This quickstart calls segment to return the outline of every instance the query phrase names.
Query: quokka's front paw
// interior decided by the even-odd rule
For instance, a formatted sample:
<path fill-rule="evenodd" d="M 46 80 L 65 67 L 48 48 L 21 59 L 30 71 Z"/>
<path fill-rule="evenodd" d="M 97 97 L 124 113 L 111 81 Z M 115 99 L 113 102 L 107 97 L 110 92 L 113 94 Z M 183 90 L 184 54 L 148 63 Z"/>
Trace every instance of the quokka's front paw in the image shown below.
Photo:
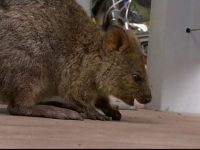
<path fill-rule="evenodd" d="M 112 120 L 121 120 L 121 116 L 122 116 L 120 112 L 117 110 L 111 109 L 113 110 L 111 110 L 107 113 L 106 114 L 107 116 L 112 117 Z"/>
<path fill-rule="evenodd" d="M 111 118 L 105 115 L 103 115 L 99 113 L 100 114 L 94 113 L 96 114 L 88 114 L 87 117 L 88 119 L 95 120 L 107 121 L 112 120 Z"/>

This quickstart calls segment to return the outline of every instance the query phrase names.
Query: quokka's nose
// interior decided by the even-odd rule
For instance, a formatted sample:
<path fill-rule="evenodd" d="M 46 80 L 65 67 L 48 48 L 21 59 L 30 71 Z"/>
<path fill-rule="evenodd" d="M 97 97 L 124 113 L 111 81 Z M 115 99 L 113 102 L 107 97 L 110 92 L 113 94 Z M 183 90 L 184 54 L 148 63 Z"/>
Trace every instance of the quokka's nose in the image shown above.
<path fill-rule="evenodd" d="M 147 95 L 146 97 L 145 95 L 145 101 L 146 103 L 150 103 L 152 99 L 152 96 L 151 95 Z"/>

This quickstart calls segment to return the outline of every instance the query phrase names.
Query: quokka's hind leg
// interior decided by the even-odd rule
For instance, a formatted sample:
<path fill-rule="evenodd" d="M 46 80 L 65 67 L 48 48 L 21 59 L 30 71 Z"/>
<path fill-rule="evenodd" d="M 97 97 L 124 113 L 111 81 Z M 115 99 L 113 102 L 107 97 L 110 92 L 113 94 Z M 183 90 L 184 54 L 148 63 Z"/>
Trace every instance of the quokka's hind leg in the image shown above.
<path fill-rule="evenodd" d="M 83 120 L 83 119 L 79 114 L 78 112 L 69 109 L 56 107 L 55 106 L 43 105 L 36 105 L 29 107 L 18 106 L 14 106 L 8 105 L 8 110 L 11 115 L 24 116 L 38 117 L 51 118 L 57 119 L 72 120 Z"/>
<path fill-rule="evenodd" d="M 32 93 L 25 90 L 20 90 L 22 91 L 18 91 L 18 92 L 8 105 L 8 112 L 12 115 L 24 116 L 41 117 L 58 119 L 73 120 L 83 120 L 83 119 L 79 114 L 78 112 L 69 109 L 56 107 L 55 106 L 45 105 L 37 105 L 33 102 L 35 102 L 35 94 Z M 28 94 L 29 93 L 31 94 Z"/>
<path fill-rule="evenodd" d="M 47 101 L 45 102 L 38 103 L 41 105 L 46 105 L 55 106 L 57 107 L 70 109 L 76 111 L 80 113 L 81 117 L 85 118 L 83 119 L 99 120 L 110 120 L 110 118 L 106 116 L 99 113 L 95 108 L 96 107 L 89 107 L 86 112 L 83 110 L 86 110 L 77 105 L 73 103 L 69 102 L 63 103 L 64 102 L 51 101 Z"/>
<path fill-rule="evenodd" d="M 84 112 L 82 108 L 79 106 L 71 102 L 59 102 L 52 100 L 53 101 L 40 102 L 39 105 L 44 105 L 55 106 L 60 108 L 64 108 L 76 111 L 79 113 L 83 113 Z"/>

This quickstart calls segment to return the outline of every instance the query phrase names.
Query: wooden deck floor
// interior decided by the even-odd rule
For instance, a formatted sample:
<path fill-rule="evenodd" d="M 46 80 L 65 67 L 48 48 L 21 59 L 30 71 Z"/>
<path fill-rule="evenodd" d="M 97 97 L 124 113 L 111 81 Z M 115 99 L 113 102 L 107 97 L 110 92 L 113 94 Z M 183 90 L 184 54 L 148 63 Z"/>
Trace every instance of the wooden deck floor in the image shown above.
<path fill-rule="evenodd" d="M 60 120 L 31 117 L 22 117 L 12 116 L 6 113 L 5 105 L 0 105 L 0 148 L 200 148 L 200 114 L 183 114 L 164 112 L 160 112 L 152 110 L 147 110 L 141 109 L 137 110 L 120 110 L 123 116 L 121 121 L 117 122 L 113 121 L 106 122 L 89 120 L 79 121 Z"/>

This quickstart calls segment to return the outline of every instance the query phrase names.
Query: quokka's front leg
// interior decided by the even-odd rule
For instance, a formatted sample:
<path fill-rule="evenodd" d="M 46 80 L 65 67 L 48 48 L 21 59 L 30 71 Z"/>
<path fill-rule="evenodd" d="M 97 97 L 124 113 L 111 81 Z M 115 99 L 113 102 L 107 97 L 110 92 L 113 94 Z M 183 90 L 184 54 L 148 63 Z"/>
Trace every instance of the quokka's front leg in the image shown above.
<path fill-rule="evenodd" d="M 99 98 L 98 98 L 96 103 L 95 106 L 101 110 L 103 112 L 105 112 L 103 113 L 109 117 L 112 117 L 112 120 L 121 120 L 121 113 L 117 110 L 113 109 L 110 104 L 110 102 L 108 98 L 101 97 Z"/>

